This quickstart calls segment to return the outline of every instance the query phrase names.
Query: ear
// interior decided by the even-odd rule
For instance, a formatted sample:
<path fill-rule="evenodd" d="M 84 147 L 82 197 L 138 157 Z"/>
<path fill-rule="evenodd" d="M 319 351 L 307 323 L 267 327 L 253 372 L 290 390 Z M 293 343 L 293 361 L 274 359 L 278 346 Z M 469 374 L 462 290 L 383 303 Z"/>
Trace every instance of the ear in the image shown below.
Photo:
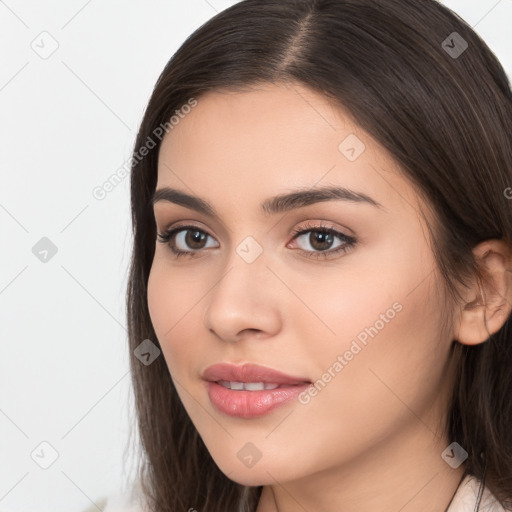
<path fill-rule="evenodd" d="M 483 282 L 479 282 L 476 276 L 462 295 L 464 299 L 457 313 L 454 335 L 454 339 L 465 345 L 476 345 L 484 342 L 504 325 L 512 310 L 512 247 L 508 246 L 503 240 L 493 239 L 482 242 L 473 249 L 473 253 L 483 273 Z"/>

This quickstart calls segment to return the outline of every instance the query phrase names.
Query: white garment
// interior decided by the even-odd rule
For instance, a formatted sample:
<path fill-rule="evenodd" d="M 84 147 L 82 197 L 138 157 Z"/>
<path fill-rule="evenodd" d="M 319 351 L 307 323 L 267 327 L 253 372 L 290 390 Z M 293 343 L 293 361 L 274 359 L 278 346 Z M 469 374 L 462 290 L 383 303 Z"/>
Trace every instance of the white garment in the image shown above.
<path fill-rule="evenodd" d="M 480 482 L 477 478 L 471 475 L 467 475 L 460 484 L 447 512 L 476 512 L 476 505 L 479 492 Z M 506 512 L 504 508 L 498 503 L 487 487 L 484 487 L 478 511 L 481 512 Z"/>
<path fill-rule="evenodd" d="M 460 484 L 447 511 L 448 512 L 476 512 L 476 506 L 480 485 L 480 481 L 473 476 L 467 475 Z M 103 512 L 149 512 L 149 510 L 136 501 L 141 495 L 138 488 L 134 488 L 134 493 L 132 498 L 129 493 L 119 494 L 109 499 Z M 497 501 L 486 486 L 484 487 L 479 508 L 479 512 L 507 512 Z"/>

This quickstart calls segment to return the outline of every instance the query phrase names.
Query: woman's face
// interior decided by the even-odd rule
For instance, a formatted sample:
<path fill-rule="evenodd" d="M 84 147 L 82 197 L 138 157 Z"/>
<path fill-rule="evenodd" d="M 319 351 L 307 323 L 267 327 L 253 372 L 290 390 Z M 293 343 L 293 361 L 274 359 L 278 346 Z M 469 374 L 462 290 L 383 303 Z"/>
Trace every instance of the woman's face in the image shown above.
<path fill-rule="evenodd" d="M 208 203 L 213 213 L 163 199 L 153 204 L 158 233 L 185 225 L 189 226 L 164 243 L 157 239 L 148 286 L 148 304 L 153 325 L 175 385 L 186 410 L 219 468 L 231 479 L 246 485 L 263 485 L 302 479 L 328 469 L 347 476 L 355 466 L 385 469 L 391 462 L 440 460 L 448 442 L 433 435 L 444 419 L 450 382 L 447 361 L 453 332 L 441 328 L 444 311 L 436 287 L 438 276 L 425 225 L 419 213 L 419 198 L 386 151 L 344 113 L 319 95 L 301 86 L 270 85 L 246 93 L 207 93 L 165 136 L 159 155 L 157 190 L 168 187 Z M 256 383 L 253 390 L 230 389 L 202 378 L 206 369 L 215 363 L 256 364 L 297 378 L 278 392 Z M 314 195 L 330 187 L 346 188 L 364 200 L 350 200 L 340 192 Z M 245 374 L 245 381 L 272 383 L 272 376 Z M 275 202 L 272 198 L 297 192 L 305 194 Z M 187 253 L 175 256 L 171 247 Z M 271 200 L 274 207 L 261 208 Z"/>

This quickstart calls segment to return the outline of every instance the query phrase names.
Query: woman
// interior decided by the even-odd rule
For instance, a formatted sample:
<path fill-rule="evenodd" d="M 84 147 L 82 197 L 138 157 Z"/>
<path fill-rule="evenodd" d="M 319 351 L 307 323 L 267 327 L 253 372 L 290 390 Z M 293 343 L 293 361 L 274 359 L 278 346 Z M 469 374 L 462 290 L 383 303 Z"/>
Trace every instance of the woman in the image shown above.
<path fill-rule="evenodd" d="M 244 0 L 218 14 L 193 33 L 169 61 L 155 86 L 136 139 L 131 180 L 134 243 L 127 299 L 131 364 L 141 445 L 140 510 L 232 512 L 335 511 L 501 511 L 512 507 L 512 340 L 510 329 L 512 286 L 512 94 L 507 76 L 493 53 L 465 22 L 435 0 Z"/>

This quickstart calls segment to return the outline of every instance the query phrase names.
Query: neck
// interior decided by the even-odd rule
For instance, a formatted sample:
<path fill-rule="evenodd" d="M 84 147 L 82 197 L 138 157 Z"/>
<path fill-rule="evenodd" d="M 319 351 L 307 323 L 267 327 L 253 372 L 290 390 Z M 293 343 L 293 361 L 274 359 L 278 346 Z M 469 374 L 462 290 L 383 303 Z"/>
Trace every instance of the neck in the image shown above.
<path fill-rule="evenodd" d="M 296 481 L 284 482 L 277 481 L 274 485 L 264 486 L 256 512 L 295 512 L 300 509 L 309 512 L 325 510 L 336 510 L 340 512 L 359 512 L 363 510 L 379 510 L 379 512 L 416 512 L 420 511 L 437 512 L 445 512 L 463 477 L 464 466 L 453 469 L 442 459 L 441 454 L 450 443 L 444 435 L 442 439 L 436 438 L 425 424 L 414 419 L 406 430 L 402 429 L 393 438 L 377 443 L 351 461 L 339 466 L 326 469 Z"/>

